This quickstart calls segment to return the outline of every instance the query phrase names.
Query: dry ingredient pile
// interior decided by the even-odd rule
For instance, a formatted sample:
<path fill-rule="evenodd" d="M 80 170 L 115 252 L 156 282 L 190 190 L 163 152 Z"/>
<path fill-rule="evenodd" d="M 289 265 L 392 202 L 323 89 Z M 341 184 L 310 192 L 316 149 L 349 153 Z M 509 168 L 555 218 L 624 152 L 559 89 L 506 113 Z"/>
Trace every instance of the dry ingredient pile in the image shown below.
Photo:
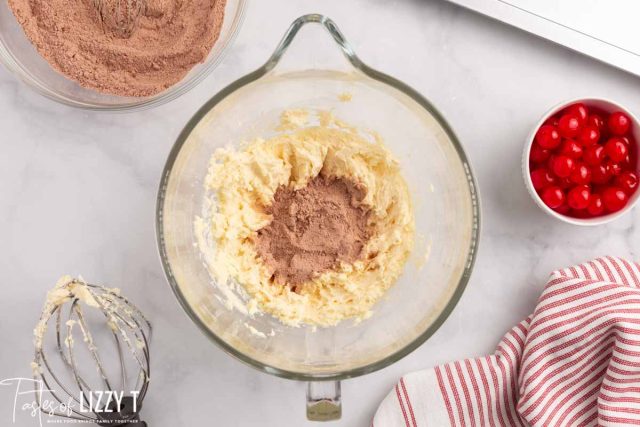
<path fill-rule="evenodd" d="M 273 203 L 265 211 L 274 218 L 269 224 L 257 232 L 257 252 L 273 272 L 274 283 L 290 286 L 295 293 L 298 286 L 310 280 L 316 275 L 333 268 L 341 262 L 352 263 L 359 258 L 370 234 L 368 223 L 370 209 L 361 203 L 367 191 L 363 187 L 344 178 L 318 176 L 310 181 L 303 189 L 295 190 L 283 185 L 276 190 Z"/>
<path fill-rule="evenodd" d="M 324 111 L 288 110 L 283 113 L 275 135 L 266 139 L 262 138 L 219 149 L 213 155 L 205 182 L 204 214 L 195 218 L 194 229 L 198 244 L 218 290 L 217 296 L 223 300 L 229 309 L 237 309 L 250 316 L 270 314 L 286 325 L 333 326 L 346 319 L 361 320 L 371 316 L 374 306 L 398 280 L 413 247 L 415 224 L 412 201 L 398 161 L 375 134 L 363 133 Z"/>
<path fill-rule="evenodd" d="M 8 0 L 9 5 L 28 38 L 53 68 L 85 87 L 109 94 L 134 97 L 150 96 L 161 92 L 180 81 L 196 65 L 205 60 L 219 36 L 223 22 L 226 0 Z"/>

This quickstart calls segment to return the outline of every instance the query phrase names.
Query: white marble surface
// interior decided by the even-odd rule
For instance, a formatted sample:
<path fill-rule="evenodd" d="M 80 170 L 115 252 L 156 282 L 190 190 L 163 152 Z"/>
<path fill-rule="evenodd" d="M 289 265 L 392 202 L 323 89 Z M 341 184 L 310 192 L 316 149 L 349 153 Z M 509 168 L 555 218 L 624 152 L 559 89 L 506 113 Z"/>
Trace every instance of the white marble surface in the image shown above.
<path fill-rule="evenodd" d="M 401 374 L 449 360 L 491 352 L 503 332 L 531 311 L 545 278 L 551 269 L 603 254 L 640 257 L 640 209 L 607 226 L 589 229 L 565 225 L 544 215 L 528 197 L 520 177 L 519 160 L 524 139 L 541 113 L 560 100 L 585 95 L 599 95 L 618 100 L 640 114 L 640 80 L 555 45 L 442 2 L 421 0 L 279 0 L 253 1 L 237 42 L 214 74 L 195 90 L 175 102 L 152 111 L 126 115 L 88 113 L 52 103 L 26 88 L 4 70 L 0 70 L 0 269 L 3 279 L 0 306 L 0 378 L 29 376 L 32 353 L 31 331 L 39 313 L 45 292 L 62 273 L 81 274 L 88 279 L 121 287 L 150 317 L 156 329 L 153 344 L 153 378 L 144 413 L 151 426 L 304 426 L 304 385 L 262 374 L 232 359 L 206 340 L 181 311 L 165 281 L 156 252 L 153 221 L 157 182 L 166 156 L 180 129 L 200 105 L 223 86 L 261 64 L 271 52 L 289 23 L 301 13 L 323 12 L 334 18 L 364 61 L 412 85 L 439 106 L 463 142 L 475 168 L 482 198 L 483 226 L 479 256 L 471 282 L 452 316 L 428 342 L 392 367 L 343 383 L 344 419 L 330 425 L 367 426 L 379 402 Z M 12 389 L 0 386 L 0 425 L 11 425 Z M 16 426 L 36 426 L 35 421 L 20 416 Z"/>

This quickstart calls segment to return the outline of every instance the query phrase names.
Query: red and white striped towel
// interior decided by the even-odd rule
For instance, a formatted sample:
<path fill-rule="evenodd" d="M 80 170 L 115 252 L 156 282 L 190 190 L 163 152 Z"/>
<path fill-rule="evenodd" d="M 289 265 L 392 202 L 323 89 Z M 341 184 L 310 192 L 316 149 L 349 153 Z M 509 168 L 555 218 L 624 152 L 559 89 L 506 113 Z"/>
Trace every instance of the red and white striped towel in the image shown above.
<path fill-rule="evenodd" d="M 371 424 L 376 427 L 459 426 L 588 426 L 640 425 L 640 265 L 617 258 L 605 257 L 573 267 L 556 271 L 550 277 L 534 313 L 507 333 L 491 356 L 455 362 L 404 376 L 382 403 Z"/>

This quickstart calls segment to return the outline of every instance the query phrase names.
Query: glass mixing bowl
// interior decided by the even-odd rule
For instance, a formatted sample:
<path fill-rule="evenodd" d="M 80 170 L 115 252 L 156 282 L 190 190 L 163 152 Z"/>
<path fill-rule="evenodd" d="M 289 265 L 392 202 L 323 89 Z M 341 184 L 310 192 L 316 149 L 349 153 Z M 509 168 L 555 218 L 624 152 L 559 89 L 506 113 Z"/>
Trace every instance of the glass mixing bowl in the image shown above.
<path fill-rule="evenodd" d="M 247 0 L 227 0 L 224 22 L 220 35 L 204 63 L 196 65 L 179 83 L 160 93 L 149 97 L 124 97 L 105 94 L 81 86 L 53 69 L 39 53 L 27 38 L 8 5 L 7 1 L 0 1 L 0 62 L 29 86 L 46 97 L 70 106 L 91 110 L 123 111 L 145 109 L 151 108 L 173 100 L 189 91 L 205 78 L 221 61 L 224 53 L 233 41 L 242 23 L 246 8 Z"/>
<path fill-rule="evenodd" d="M 306 15 L 295 21 L 272 56 L 263 67 L 236 81 L 216 95 L 201 108 L 183 130 L 171 152 L 162 176 L 158 197 L 156 222 L 159 250 L 167 278 L 181 305 L 191 318 L 209 338 L 235 357 L 265 372 L 287 378 L 310 381 L 310 398 L 325 404 L 339 388 L 329 382 L 365 374 L 382 368 L 398 360 L 419 346 L 439 328 L 459 300 L 471 273 L 478 243 L 480 214 L 476 186 L 469 163 L 458 140 L 444 119 L 426 99 L 405 84 L 363 64 L 332 21 L 320 15 Z M 271 316 L 250 317 L 226 306 L 208 271 L 196 242 L 193 219 L 202 213 L 205 194 L 203 183 L 212 154 L 218 148 L 274 133 L 281 111 L 292 108 L 331 111 L 340 119 L 358 128 L 375 130 L 399 161 L 414 201 L 417 243 L 401 277 L 376 306 L 372 317 L 361 322 L 346 321 L 331 328 L 287 327 Z M 326 29 L 345 55 L 340 55 L 336 49 L 320 49 L 321 42 L 330 42 Z M 320 419 L 330 408 L 321 407 L 309 412 L 311 418 Z M 323 58 L 331 50 L 338 58 Z M 295 37 L 304 26 L 305 37 Z M 332 386 L 321 389 L 320 380 Z M 344 94 L 350 94 L 352 99 L 346 103 Z"/>

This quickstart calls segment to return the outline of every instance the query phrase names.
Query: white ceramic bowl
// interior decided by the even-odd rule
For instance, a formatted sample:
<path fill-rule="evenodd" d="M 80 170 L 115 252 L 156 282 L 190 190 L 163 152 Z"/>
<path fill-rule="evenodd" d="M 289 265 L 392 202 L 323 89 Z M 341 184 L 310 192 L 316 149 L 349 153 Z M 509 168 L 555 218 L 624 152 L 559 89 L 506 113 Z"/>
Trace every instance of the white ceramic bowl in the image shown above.
<path fill-rule="evenodd" d="M 537 131 L 547 119 L 573 104 L 578 103 L 583 103 L 589 108 L 596 108 L 608 113 L 616 111 L 624 112 L 627 116 L 631 118 L 631 131 L 637 150 L 640 139 L 640 122 L 636 116 L 623 106 L 610 100 L 601 98 L 578 98 L 563 102 L 553 107 L 545 113 L 535 125 L 528 137 L 524 149 L 522 162 L 522 166 L 524 181 L 529 193 L 537 205 L 545 212 L 550 215 L 567 223 L 576 225 L 589 226 L 604 224 L 612 221 L 623 215 L 632 209 L 640 198 L 640 188 L 635 192 L 629 200 L 626 206 L 621 210 L 617 212 L 593 218 L 577 218 L 561 214 L 555 211 L 546 205 L 536 191 L 533 185 L 530 175 L 529 160 L 531 148 Z M 636 171 L 640 171 L 640 154 L 636 159 Z"/>

